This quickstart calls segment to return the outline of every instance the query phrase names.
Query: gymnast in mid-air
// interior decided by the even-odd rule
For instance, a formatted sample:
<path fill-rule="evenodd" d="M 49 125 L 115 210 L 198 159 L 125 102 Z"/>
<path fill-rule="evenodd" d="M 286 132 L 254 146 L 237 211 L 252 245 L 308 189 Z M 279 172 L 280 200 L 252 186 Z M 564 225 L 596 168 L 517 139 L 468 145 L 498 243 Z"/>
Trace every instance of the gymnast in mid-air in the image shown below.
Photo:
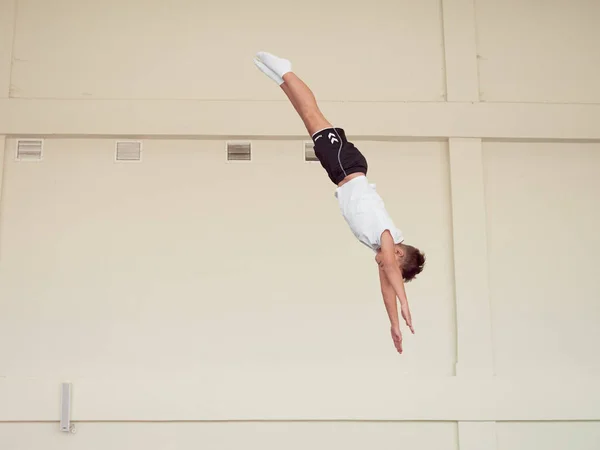
<path fill-rule="evenodd" d="M 315 154 L 331 180 L 337 187 L 335 193 L 343 216 L 356 238 L 374 252 L 378 268 L 382 295 L 391 326 L 391 334 L 396 350 L 402 354 L 402 334 L 400 328 L 396 298 L 400 303 L 402 317 L 413 334 L 414 330 L 404 284 L 414 279 L 423 269 L 425 262 L 425 255 L 415 247 L 405 244 L 403 234 L 394 224 L 386 210 L 383 200 L 376 191 L 375 186 L 367 180 L 367 161 L 363 155 L 346 137 L 345 131 L 341 128 L 333 127 L 322 114 L 313 93 L 303 81 L 292 70 L 292 65 L 290 61 L 266 52 L 258 52 L 254 59 L 255 65 L 265 74 L 280 86 L 300 116 L 314 143 Z"/>

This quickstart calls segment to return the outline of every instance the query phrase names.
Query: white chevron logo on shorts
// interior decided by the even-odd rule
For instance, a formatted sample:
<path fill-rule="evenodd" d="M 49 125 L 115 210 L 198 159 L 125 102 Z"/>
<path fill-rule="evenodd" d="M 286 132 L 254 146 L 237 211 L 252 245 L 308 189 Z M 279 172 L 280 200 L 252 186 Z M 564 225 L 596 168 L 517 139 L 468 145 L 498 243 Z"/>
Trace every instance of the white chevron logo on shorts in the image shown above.
<path fill-rule="evenodd" d="M 333 145 L 334 142 L 339 142 L 339 140 L 335 137 L 336 135 L 332 133 L 330 133 L 329 132 L 328 137 Z"/>

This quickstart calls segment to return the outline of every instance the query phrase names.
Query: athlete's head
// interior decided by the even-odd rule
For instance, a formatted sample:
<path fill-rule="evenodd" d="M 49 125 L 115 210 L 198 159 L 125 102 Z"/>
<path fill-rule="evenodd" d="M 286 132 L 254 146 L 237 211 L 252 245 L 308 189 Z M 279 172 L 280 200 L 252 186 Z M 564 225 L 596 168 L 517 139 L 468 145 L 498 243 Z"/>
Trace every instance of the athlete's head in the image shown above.
<path fill-rule="evenodd" d="M 425 264 L 425 255 L 418 249 L 412 246 L 402 243 L 396 245 L 396 252 L 399 265 L 405 282 L 409 282 L 422 272 Z"/>

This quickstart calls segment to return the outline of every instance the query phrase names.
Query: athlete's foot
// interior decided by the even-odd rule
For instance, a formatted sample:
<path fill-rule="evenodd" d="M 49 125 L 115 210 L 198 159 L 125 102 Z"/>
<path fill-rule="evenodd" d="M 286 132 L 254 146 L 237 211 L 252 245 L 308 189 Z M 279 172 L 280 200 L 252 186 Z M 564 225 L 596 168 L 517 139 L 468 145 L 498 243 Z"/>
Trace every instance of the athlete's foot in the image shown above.
<path fill-rule="evenodd" d="M 292 70 L 292 65 L 290 61 L 276 56 L 267 52 L 258 52 L 255 58 L 255 64 L 268 76 L 281 85 L 283 82 L 283 76 Z M 266 72 L 263 67 L 270 70 Z M 277 78 L 272 77 L 273 73 Z"/>
<path fill-rule="evenodd" d="M 283 78 L 279 76 L 258 59 L 256 57 L 254 60 L 255 65 L 266 75 L 274 81 L 280 86 L 284 83 L 284 82 Z"/>

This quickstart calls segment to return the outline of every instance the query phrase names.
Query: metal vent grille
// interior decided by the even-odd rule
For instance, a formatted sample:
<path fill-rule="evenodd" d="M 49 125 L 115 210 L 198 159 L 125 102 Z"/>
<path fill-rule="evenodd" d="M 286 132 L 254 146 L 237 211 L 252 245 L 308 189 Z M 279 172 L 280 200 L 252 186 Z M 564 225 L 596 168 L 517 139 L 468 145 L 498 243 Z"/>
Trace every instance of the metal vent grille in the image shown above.
<path fill-rule="evenodd" d="M 305 161 L 309 162 L 313 162 L 318 161 L 318 159 L 315 154 L 313 142 L 305 142 L 304 147 L 304 157 Z"/>
<path fill-rule="evenodd" d="M 227 161 L 251 161 L 251 143 L 227 143 Z"/>
<path fill-rule="evenodd" d="M 117 141 L 116 146 L 115 155 L 116 161 L 141 161 L 141 155 L 142 147 L 141 142 L 137 141 Z"/>
<path fill-rule="evenodd" d="M 42 159 L 43 141 L 40 139 L 18 139 L 17 142 L 16 159 L 19 161 L 38 161 Z"/>

